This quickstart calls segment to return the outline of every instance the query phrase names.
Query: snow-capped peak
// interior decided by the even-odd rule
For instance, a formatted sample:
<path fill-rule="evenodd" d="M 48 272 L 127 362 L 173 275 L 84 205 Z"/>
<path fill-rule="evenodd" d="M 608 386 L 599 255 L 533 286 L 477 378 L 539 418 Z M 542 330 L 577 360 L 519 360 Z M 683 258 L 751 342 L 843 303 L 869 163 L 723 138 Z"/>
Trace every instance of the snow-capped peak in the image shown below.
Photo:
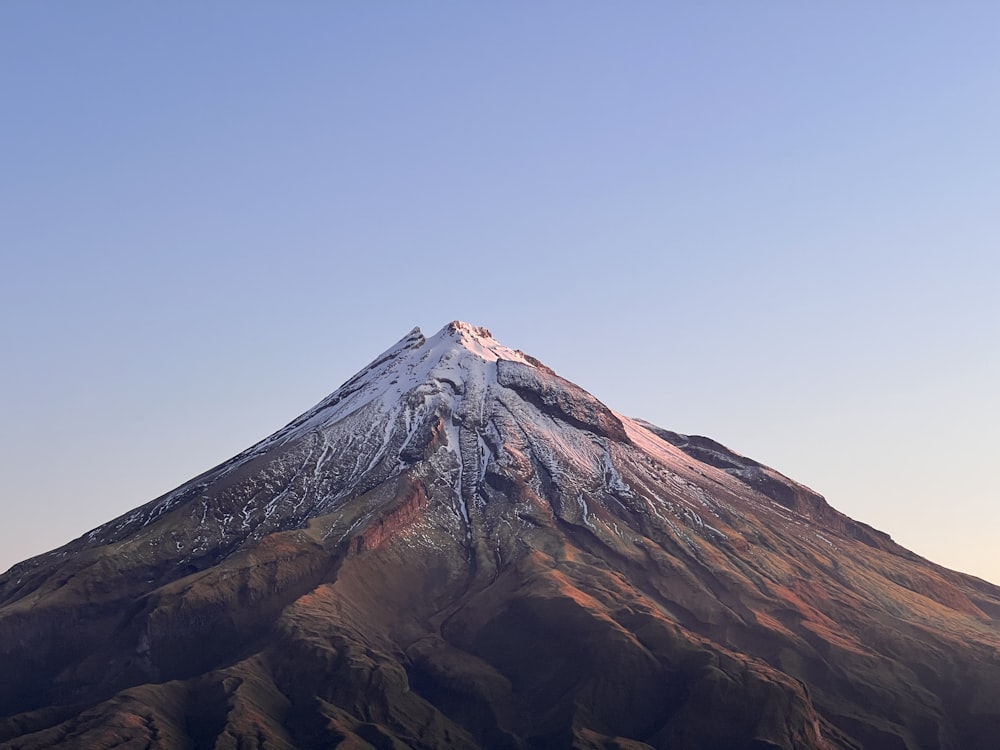
<path fill-rule="evenodd" d="M 193 520 L 215 512 L 221 537 L 237 539 L 301 525 L 308 519 L 335 513 L 346 519 L 345 503 L 408 472 L 429 480 L 425 488 L 440 506 L 454 510 L 446 526 L 471 543 L 477 523 L 511 523 L 508 505 L 530 495 L 555 497 L 553 510 L 604 539 L 624 539 L 612 506 L 631 513 L 642 507 L 636 487 L 660 485 L 668 477 L 676 502 L 647 497 L 644 503 L 672 529 L 667 510 L 701 528 L 707 527 L 701 512 L 715 513 L 713 503 L 686 485 L 711 473 L 713 482 L 737 493 L 737 480 L 709 466 L 695 470 L 686 455 L 643 426 L 614 413 L 592 395 L 557 375 L 533 358 L 496 342 L 489 330 L 455 320 L 428 338 L 416 327 L 328 397 L 258 445 L 159 500 L 93 532 L 89 539 L 96 544 L 124 537 L 185 502 Z M 348 529 L 331 522 L 343 540 L 381 507 L 373 497 L 365 516 L 355 517 Z M 527 487 L 527 492 L 506 496 L 490 478 Z M 190 549 L 202 550 L 207 538 L 194 531 Z M 710 526 L 708 532 L 722 538 L 726 533 Z M 199 504 L 201 497 L 210 498 L 212 505 Z"/>
<path fill-rule="evenodd" d="M 442 341 L 455 341 L 469 351 L 486 361 L 495 361 L 499 359 L 517 361 L 527 364 L 533 364 L 523 352 L 506 347 L 495 339 L 489 329 L 456 320 L 448 324 L 430 339 L 428 343 Z"/>
<path fill-rule="evenodd" d="M 404 406 L 404 395 L 419 389 L 421 393 L 435 392 L 443 395 L 476 393 L 480 399 L 491 384 L 497 383 L 497 361 L 510 361 L 551 372 L 535 359 L 499 343 L 487 328 L 456 320 L 448 324 L 428 339 L 417 326 L 323 401 L 255 448 L 259 450 L 277 442 L 285 442 L 325 424 L 330 425 L 365 407 L 372 408 L 393 420 Z M 453 406 L 456 413 L 460 410 L 456 402 Z"/>

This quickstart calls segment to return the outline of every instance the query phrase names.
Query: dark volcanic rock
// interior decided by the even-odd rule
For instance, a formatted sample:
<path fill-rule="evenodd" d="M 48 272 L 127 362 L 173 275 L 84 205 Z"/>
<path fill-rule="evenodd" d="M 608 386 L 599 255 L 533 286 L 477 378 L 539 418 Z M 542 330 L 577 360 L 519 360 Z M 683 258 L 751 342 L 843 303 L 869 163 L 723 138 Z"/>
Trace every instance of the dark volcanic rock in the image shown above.
<path fill-rule="evenodd" d="M 0 578 L 0 748 L 785 748 L 986 748 L 1000 736 L 1000 589 L 923 561 L 882 534 L 839 513 L 809 489 L 706 438 L 684 436 L 620 416 L 534 359 L 496 343 L 486 330 L 455 322 L 428 340 L 415 330 L 315 408 L 259 444 L 172 492 L 47 555 L 20 563 Z"/>

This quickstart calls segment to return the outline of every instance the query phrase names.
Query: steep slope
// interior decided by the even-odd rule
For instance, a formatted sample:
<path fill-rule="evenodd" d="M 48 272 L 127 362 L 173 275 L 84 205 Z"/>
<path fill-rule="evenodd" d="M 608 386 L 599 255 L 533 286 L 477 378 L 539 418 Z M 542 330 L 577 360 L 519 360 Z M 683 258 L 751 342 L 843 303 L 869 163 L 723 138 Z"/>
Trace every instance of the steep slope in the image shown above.
<path fill-rule="evenodd" d="M 13 567 L 0 582 L 0 747 L 306 748 L 310 747 L 851 748 L 962 748 L 994 746 L 1000 726 L 1000 588 L 925 562 L 876 531 L 837 512 L 813 491 L 706 438 L 679 435 L 619 415 L 536 360 L 496 342 L 487 330 L 454 322 L 429 339 L 414 330 L 317 406 L 248 451 L 62 548 Z"/>

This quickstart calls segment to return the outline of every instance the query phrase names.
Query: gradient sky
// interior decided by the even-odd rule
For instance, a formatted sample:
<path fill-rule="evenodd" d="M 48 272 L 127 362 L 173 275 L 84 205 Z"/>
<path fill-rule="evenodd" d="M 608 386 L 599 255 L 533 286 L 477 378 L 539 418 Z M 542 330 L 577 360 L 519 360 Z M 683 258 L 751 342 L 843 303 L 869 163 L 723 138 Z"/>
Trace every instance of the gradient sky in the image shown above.
<path fill-rule="evenodd" d="M 417 324 L 430 334 L 454 318 L 489 327 L 499 340 L 536 356 L 619 411 L 680 431 L 708 435 L 813 487 L 838 508 L 935 561 L 1000 583 L 1000 492 L 996 478 L 1000 430 L 1000 51 L 1000 4 L 910 2 L 390 3 L 8 2 L 0 4 L 0 352 L 1 569 L 68 541 L 228 458 L 306 410 Z"/>

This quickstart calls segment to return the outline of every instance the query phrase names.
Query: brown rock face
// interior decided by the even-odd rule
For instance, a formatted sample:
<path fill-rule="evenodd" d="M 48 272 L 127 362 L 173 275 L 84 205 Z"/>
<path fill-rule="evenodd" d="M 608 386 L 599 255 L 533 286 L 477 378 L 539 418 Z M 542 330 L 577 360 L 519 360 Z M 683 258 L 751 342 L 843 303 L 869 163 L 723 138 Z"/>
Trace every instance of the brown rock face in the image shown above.
<path fill-rule="evenodd" d="M 18 564 L 0 579 L 0 748 L 754 748 L 989 748 L 1000 735 L 1000 588 L 928 563 L 833 509 L 816 493 L 708 439 L 683 436 L 620 416 L 534 359 L 496 343 L 486 330 L 455 323 L 428 340 L 415 330 L 317 407 L 242 455 L 52 553 Z"/>

